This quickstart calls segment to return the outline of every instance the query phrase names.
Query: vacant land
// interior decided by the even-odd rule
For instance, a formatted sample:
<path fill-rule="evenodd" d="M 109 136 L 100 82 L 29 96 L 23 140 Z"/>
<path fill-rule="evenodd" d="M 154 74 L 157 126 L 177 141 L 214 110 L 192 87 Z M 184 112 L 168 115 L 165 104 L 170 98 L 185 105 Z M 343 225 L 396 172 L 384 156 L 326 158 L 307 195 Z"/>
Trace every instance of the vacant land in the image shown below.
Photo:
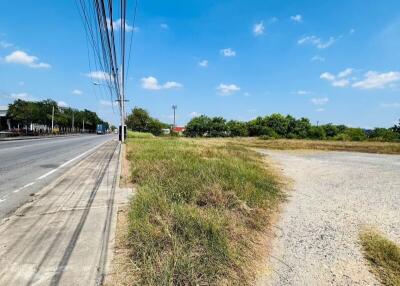
<path fill-rule="evenodd" d="M 285 150 L 314 150 L 337 151 L 345 151 L 369 153 L 390 154 L 400 154 L 400 142 L 380 142 L 364 141 L 360 142 L 350 141 L 339 141 L 317 140 L 308 140 L 286 139 L 277 139 L 265 140 L 254 138 L 228 138 L 224 139 L 208 139 L 211 140 L 225 140 L 232 144 L 243 146 L 268 149 Z"/>
<path fill-rule="evenodd" d="M 137 193 L 131 204 L 128 216 L 128 231 L 127 240 L 130 250 L 130 258 L 133 264 L 135 283 L 141 285 L 250 285 L 254 283 L 258 268 L 265 252 L 263 243 L 270 219 L 283 197 L 276 178 L 271 171 L 265 168 L 265 163 L 259 154 L 240 146 L 227 146 L 225 142 L 198 140 L 186 140 L 162 138 L 142 139 L 128 139 L 127 151 L 130 162 L 133 181 L 138 187 Z"/>
<path fill-rule="evenodd" d="M 400 286 L 400 247 L 391 241 L 386 238 L 381 234 L 376 231 L 372 230 L 366 230 L 361 233 L 360 237 L 364 252 L 364 256 L 369 262 L 371 266 L 372 271 L 376 274 L 383 284 L 387 285 Z"/>
<path fill-rule="evenodd" d="M 359 231 L 366 226 L 377 228 L 396 244 L 400 243 L 400 214 L 399 210 L 400 200 L 400 156 L 346 152 L 297 151 L 264 150 L 264 154 L 281 166 L 284 175 L 293 180 L 290 189 L 288 202 L 283 205 L 269 257 L 270 272 L 258 285 L 379 285 L 377 278 L 370 272 L 359 241 Z"/>

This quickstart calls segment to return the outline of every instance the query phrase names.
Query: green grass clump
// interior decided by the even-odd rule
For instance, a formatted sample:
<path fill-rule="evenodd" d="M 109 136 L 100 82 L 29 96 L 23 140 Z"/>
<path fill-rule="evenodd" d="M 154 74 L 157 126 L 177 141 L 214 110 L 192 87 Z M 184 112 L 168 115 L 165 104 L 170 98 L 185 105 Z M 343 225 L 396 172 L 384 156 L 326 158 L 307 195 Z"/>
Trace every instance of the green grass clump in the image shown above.
<path fill-rule="evenodd" d="M 265 169 L 264 163 L 258 154 L 243 147 L 231 146 L 223 144 L 207 144 L 205 140 L 186 140 L 157 138 L 128 140 L 128 158 L 131 163 L 132 178 L 138 186 L 138 191 L 130 206 L 128 242 L 132 251 L 131 258 L 136 268 L 140 285 L 252 285 L 256 273 L 257 263 L 263 255 L 260 249 L 260 238 L 265 231 L 271 214 L 283 197 L 275 177 Z"/>
<path fill-rule="evenodd" d="M 154 138 L 155 136 L 153 134 L 145 132 L 129 131 L 128 130 L 127 137 L 130 138 Z"/>
<path fill-rule="evenodd" d="M 386 238 L 380 234 L 372 230 L 368 230 L 361 233 L 360 237 L 364 252 L 365 258 L 369 261 L 372 271 L 374 272 L 384 285 L 389 285 L 400 286 L 400 247 Z"/>

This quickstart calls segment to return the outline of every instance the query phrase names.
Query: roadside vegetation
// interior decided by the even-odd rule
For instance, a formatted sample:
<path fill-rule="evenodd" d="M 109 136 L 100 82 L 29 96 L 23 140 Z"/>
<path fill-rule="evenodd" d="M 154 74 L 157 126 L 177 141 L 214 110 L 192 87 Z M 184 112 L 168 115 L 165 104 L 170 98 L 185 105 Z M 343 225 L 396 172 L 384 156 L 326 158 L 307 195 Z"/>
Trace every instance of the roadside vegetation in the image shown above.
<path fill-rule="evenodd" d="M 146 132 L 142 132 L 132 131 L 128 130 L 128 132 L 127 137 L 130 138 L 154 138 L 155 136 L 151 133 Z"/>
<path fill-rule="evenodd" d="M 309 119 L 305 118 L 297 119 L 289 115 L 285 116 L 278 114 L 271 114 L 273 115 L 262 117 L 257 117 L 256 119 L 246 122 L 232 120 L 228 121 L 221 117 L 215 117 L 211 118 L 204 115 L 194 118 L 187 124 L 186 128 L 185 135 L 189 137 L 258 137 L 262 139 L 303 139 L 324 140 L 347 141 L 400 141 L 400 123 L 390 128 L 377 128 L 369 130 L 358 128 L 353 128 L 342 125 L 327 124 L 321 125 L 312 125 Z"/>
<path fill-rule="evenodd" d="M 269 170 L 260 155 L 244 147 L 230 145 L 222 141 L 195 140 L 172 138 L 137 138 L 127 140 L 127 155 L 130 162 L 133 183 L 137 184 L 137 192 L 131 203 L 128 218 L 129 232 L 127 238 L 136 279 L 134 284 L 143 285 L 252 285 L 258 269 L 257 265 L 266 253 L 263 243 L 270 219 L 283 197 L 277 177 Z"/>
<path fill-rule="evenodd" d="M 333 151 L 339 151 L 362 152 L 367 153 L 390 154 L 400 154 L 400 142 L 389 142 L 367 141 L 359 142 L 361 141 L 345 141 L 323 140 L 287 139 L 280 139 L 266 140 L 255 138 L 225 138 L 223 139 L 208 139 L 211 140 L 225 140 L 231 144 L 234 144 L 242 146 L 257 148 L 284 150 L 310 150 Z"/>
<path fill-rule="evenodd" d="M 382 235 L 375 231 L 371 230 L 366 230 L 361 233 L 360 237 L 365 257 L 368 261 L 373 272 L 384 285 L 400 286 L 400 247 L 386 238 Z"/>
<path fill-rule="evenodd" d="M 252 120 L 246 122 L 233 120 L 229 121 L 221 117 L 210 117 L 203 115 L 192 118 L 185 127 L 185 131 L 183 135 L 187 137 L 205 137 L 209 138 L 218 137 L 237 137 L 244 138 L 248 137 L 257 138 L 264 140 L 279 139 L 291 139 L 327 141 L 340 141 L 345 142 L 350 141 L 359 142 L 363 141 L 378 142 L 400 142 L 400 122 L 396 125 L 390 128 L 381 128 L 367 129 L 348 127 L 344 125 L 325 124 L 321 125 L 313 125 L 308 118 L 297 119 L 289 115 L 285 116 L 278 114 L 273 114 L 265 117 L 258 117 Z M 132 111 L 127 120 L 127 125 L 129 129 L 140 132 L 149 132 L 155 135 L 162 135 L 162 129 L 170 128 L 171 126 L 156 119 L 150 116 L 146 110 L 136 107 Z"/>
<path fill-rule="evenodd" d="M 70 132 L 73 124 L 75 131 L 85 130 L 95 132 L 97 124 L 104 124 L 108 130 L 109 125 L 108 123 L 100 119 L 96 113 L 86 109 L 84 110 L 80 110 L 69 107 L 60 106 L 56 101 L 50 99 L 39 101 L 28 101 L 17 99 L 11 104 L 9 104 L 6 116 L 11 122 L 11 128 L 16 130 L 18 125 L 20 129 L 25 128 L 27 133 L 31 124 L 40 125 L 41 131 L 45 125 L 49 129 L 52 124 L 52 119 L 53 107 L 54 109 L 54 126 L 64 132 Z"/>

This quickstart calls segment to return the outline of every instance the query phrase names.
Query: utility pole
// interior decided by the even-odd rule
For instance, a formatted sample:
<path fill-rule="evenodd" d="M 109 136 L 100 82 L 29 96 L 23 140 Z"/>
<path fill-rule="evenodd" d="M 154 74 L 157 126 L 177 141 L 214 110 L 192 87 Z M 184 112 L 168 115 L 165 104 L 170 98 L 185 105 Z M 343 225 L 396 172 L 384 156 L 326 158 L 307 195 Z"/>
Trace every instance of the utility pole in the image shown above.
<path fill-rule="evenodd" d="M 173 128 L 177 127 L 176 126 L 176 113 L 177 105 L 172 105 L 172 107 L 174 114 Z"/>
<path fill-rule="evenodd" d="M 52 111 L 52 134 L 54 134 L 54 106 L 53 104 Z"/>
<path fill-rule="evenodd" d="M 85 120 L 83 118 L 83 134 L 85 131 Z"/>

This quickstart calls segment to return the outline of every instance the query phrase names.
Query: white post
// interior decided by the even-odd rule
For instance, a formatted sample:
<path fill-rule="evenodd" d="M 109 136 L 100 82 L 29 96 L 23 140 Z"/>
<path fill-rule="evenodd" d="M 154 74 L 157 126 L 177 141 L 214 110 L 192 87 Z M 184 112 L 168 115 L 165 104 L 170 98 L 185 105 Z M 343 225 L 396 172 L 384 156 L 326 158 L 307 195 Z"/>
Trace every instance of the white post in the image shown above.
<path fill-rule="evenodd" d="M 83 118 L 83 134 L 85 131 L 85 122 Z"/>
<path fill-rule="evenodd" d="M 52 108 L 52 134 L 54 134 L 54 105 Z"/>

